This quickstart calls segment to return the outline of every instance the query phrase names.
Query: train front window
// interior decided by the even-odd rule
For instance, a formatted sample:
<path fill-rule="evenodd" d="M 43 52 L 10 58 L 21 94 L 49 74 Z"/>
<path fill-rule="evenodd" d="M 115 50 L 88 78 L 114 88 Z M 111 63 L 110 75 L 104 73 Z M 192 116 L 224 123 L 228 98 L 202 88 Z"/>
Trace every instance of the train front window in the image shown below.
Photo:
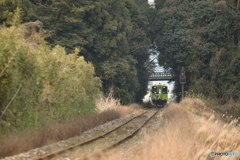
<path fill-rule="evenodd" d="M 157 93 L 157 88 L 158 87 L 154 86 L 152 88 L 152 93 Z"/>
<path fill-rule="evenodd" d="M 167 94 L 167 87 L 162 87 L 162 94 Z"/>

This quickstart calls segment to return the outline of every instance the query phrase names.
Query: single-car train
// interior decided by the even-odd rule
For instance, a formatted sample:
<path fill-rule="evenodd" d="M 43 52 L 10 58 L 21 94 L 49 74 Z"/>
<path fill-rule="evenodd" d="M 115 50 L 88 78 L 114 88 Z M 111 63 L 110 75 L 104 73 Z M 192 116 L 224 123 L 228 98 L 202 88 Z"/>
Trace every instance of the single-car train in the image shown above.
<path fill-rule="evenodd" d="M 157 106 L 159 105 L 163 106 L 167 103 L 168 99 L 168 93 L 169 91 L 167 86 L 165 85 L 157 84 L 159 85 L 153 85 L 151 91 L 151 100 L 153 104 Z"/>

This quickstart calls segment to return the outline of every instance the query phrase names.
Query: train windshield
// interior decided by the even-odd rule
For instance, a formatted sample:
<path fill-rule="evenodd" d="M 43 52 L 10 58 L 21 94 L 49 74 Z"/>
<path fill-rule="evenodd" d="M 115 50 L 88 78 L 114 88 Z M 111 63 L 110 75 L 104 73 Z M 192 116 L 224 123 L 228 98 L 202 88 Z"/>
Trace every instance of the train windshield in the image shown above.
<path fill-rule="evenodd" d="M 162 94 L 167 94 L 167 87 L 163 86 L 165 87 L 162 87 Z"/>
<path fill-rule="evenodd" d="M 152 88 L 152 93 L 157 93 L 157 88 L 158 87 L 154 86 Z"/>

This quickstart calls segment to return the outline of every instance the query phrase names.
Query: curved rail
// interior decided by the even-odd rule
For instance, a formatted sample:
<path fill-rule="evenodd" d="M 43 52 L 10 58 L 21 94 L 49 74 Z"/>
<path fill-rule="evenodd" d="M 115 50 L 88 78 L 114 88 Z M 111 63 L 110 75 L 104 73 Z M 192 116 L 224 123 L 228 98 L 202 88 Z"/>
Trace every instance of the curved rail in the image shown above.
<path fill-rule="evenodd" d="M 69 147 L 67 148 L 65 148 L 54 152 L 38 157 L 32 159 L 34 160 L 38 160 L 49 159 L 55 156 L 55 155 L 59 155 L 61 153 L 65 152 L 74 148 L 80 146 L 87 144 L 96 140 L 102 138 L 106 135 L 118 129 L 131 121 L 132 121 L 137 118 L 141 116 L 146 113 L 148 112 L 146 111 L 134 117 L 122 124 L 116 127 L 111 130 L 100 135 L 85 141 Z"/>
<path fill-rule="evenodd" d="M 91 159 L 91 157 L 99 156 L 100 157 L 102 152 L 105 152 L 110 150 L 114 148 L 120 144 L 124 142 L 128 139 L 135 135 L 138 131 L 139 132 L 142 127 L 153 117 L 159 112 L 159 109 L 145 121 L 143 122 L 141 126 L 140 126 L 130 134 L 121 139 L 115 143 L 99 151 L 98 151 L 87 157 L 80 159 L 78 160 L 86 160 Z"/>

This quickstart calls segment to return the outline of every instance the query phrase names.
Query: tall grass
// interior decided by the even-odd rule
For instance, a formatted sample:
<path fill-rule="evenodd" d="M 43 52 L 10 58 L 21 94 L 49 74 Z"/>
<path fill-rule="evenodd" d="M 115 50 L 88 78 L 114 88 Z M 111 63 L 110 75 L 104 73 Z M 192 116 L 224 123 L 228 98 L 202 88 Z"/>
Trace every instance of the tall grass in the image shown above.
<path fill-rule="evenodd" d="M 113 91 L 111 90 L 109 94 L 105 96 L 100 96 L 96 101 L 96 105 L 98 108 L 98 112 L 93 115 L 86 116 L 72 119 L 71 121 L 65 122 L 60 123 L 52 125 L 44 126 L 40 128 L 33 131 L 29 131 L 9 136 L 5 135 L 0 136 L 0 158 L 7 157 L 5 156 L 10 156 L 30 150 L 39 147 L 55 142 L 79 135 L 83 132 L 99 125 L 103 124 L 107 122 L 121 117 L 131 113 L 134 111 L 137 105 L 133 104 L 129 106 L 124 106 L 120 105 L 119 100 L 113 99 Z"/>
<path fill-rule="evenodd" d="M 137 109 L 142 108 L 138 105 L 140 104 L 131 104 L 127 106 L 124 106 L 121 104 L 119 99 L 114 98 L 114 93 L 112 87 L 106 95 L 100 94 L 96 100 L 96 108 L 97 112 L 101 113 L 103 111 L 110 110 L 114 110 L 120 114 L 122 116 L 128 115 L 129 114 L 133 112 Z"/>
<path fill-rule="evenodd" d="M 197 106 L 199 110 L 200 109 L 202 113 L 208 117 L 210 112 L 206 111 L 209 110 L 212 112 L 214 112 L 214 114 L 219 120 L 219 118 L 223 120 L 228 123 L 229 123 L 235 119 L 240 119 L 240 105 L 239 101 L 230 100 L 226 103 L 221 103 L 221 101 L 220 100 L 215 98 L 207 97 L 201 94 L 194 94 L 193 90 L 189 92 L 186 92 L 186 98 L 179 104 L 181 104 L 186 107 L 186 106 L 190 108 L 197 108 L 193 106 Z M 197 103 L 199 105 L 194 105 Z"/>
<path fill-rule="evenodd" d="M 120 114 L 117 112 L 113 110 L 108 110 L 97 114 L 92 115 L 79 118 L 76 118 L 68 122 L 61 123 L 50 126 L 45 126 L 33 131 L 31 131 L 23 132 L 17 135 L 12 135 L 8 136 L 4 135 L 0 136 L 0 158 L 6 157 L 7 156 L 11 156 L 20 153 L 28 151 L 28 150 L 43 146 L 55 142 L 79 135 L 83 132 L 99 125 L 103 124 L 107 122 L 115 119 L 120 118 Z"/>
<path fill-rule="evenodd" d="M 99 112 L 109 109 L 115 109 L 120 107 L 121 105 L 120 101 L 119 99 L 115 99 L 114 97 L 114 93 L 113 88 L 110 88 L 109 92 L 106 95 L 100 94 L 96 101 L 96 108 Z"/>
<path fill-rule="evenodd" d="M 219 152 L 236 152 L 240 155 L 240 132 L 239 128 L 235 127 L 234 122 L 230 124 L 224 124 L 217 121 L 213 121 L 212 117 L 208 119 L 196 115 L 190 112 L 178 104 L 174 103 L 169 103 L 171 104 L 163 109 L 164 125 L 157 131 L 155 135 L 151 135 L 144 143 L 138 145 L 134 148 L 126 150 L 121 150 L 114 154 L 108 157 L 107 153 L 103 153 L 103 159 L 114 160 L 118 159 L 141 160 L 193 160 L 226 159 L 239 159 L 240 156 L 237 157 L 235 156 L 230 157 L 222 156 L 216 156 L 213 158 L 210 157 L 210 151 Z"/>

